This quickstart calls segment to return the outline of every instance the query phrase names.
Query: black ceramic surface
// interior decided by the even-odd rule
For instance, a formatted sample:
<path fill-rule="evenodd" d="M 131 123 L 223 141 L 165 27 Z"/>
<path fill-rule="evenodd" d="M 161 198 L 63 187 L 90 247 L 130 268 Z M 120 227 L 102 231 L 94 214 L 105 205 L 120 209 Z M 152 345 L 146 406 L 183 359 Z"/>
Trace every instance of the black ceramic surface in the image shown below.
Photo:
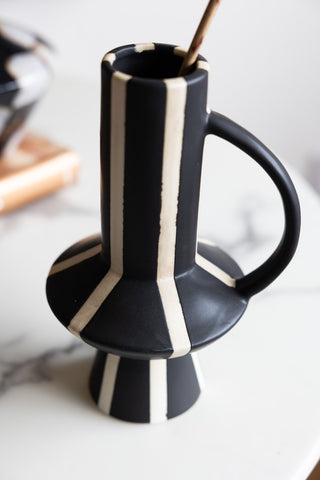
<path fill-rule="evenodd" d="M 183 54 L 179 48 L 166 45 L 150 44 L 122 47 L 106 54 L 102 63 L 101 138 L 101 206 L 102 234 L 79 242 L 60 256 L 52 267 L 47 282 L 47 297 L 52 310 L 65 327 L 101 352 L 97 358 L 103 359 L 126 358 L 133 362 L 144 361 L 145 365 L 168 358 L 168 370 L 175 357 L 181 357 L 215 340 L 227 332 L 241 317 L 251 296 L 266 287 L 285 267 L 294 253 L 298 240 L 300 220 L 299 204 L 292 182 L 276 157 L 251 134 L 224 117 L 206 110 L 208 63 L 200 56 L 192 72 L 184 77 L 177 77 Z M 230 141 L 246 152 L 264 168 L 279 189 L 284 205 L 286 228 L 278 248 L 268 261 L 252 273 L 244 276 L 236 263 L 225 253 L 210 243 L 197 244 L 197 223 L 203 144 L 207 133 L 213 133 Z M 116 381 L 115 370 L 107 388 L 109 398 Z M 100 380 L 93 374 L 92 392 L 99 388 Z M 141 407 L 141 418 L 147 418 L 149 409 Z M 127 418 L 123 409 L 116 416 Z"/>
<path fill-rule="evenodd" d="M 81 338 L 91 345 L 103 351 L 132 358 L 146 359 L 159 358 L 169 358 L 174 352 L 156 279 L 135 279 L 124 275 L 84 328 L 80 333 Z M 186 272 L 175 279 L 175 283 L 183 310 L 190 341 L 189 351 L 196 349 L 218 338 L 225 333 L 239 320 L 247 305 L 247 300 L 233 288 L 227 285 L 194 262 L 193 266 Z M 47 295 L 50 306 L 54 305 L 54 312 L 66 328 L 98 285 L 103 281 L 108 267 L 101 252 L 101 236 L 96 236 L 78 243 L 58 258 L 56 265 L 92 249 L 96 246 L 98 250 L 93 250 L 94 255 L 76 264 L 49 276 L 47 283 Z M 233 278 L 241 275 L 241 271 L 237 264 L 225 253 L 217 247 L 199 243 L 198 250 L 201 256 L 224 271 Z"/>
<path fill-rule="evenodd" d="M 190 354 L 175 359 L 158 361 L 134 360 L 115 356 L 98 351 L 95 359 L 90 378 L 90 389 L 92 397 L 102 411 L 122 420 L 141 423 L 157 423 L 177 416 L 189 409 L 197 400 L 201 392 L 201 386 L 197 374 L 196 363 Z M 157 395 L 161 397 L 162 408 L 152 408 L 152 382 L 158 383 L 162 384 L 157 389 Z M 107 391 L 111 381 L 114 386 L 111 394 Z M 156 361 L 156 369 L 153 369 Z"/>

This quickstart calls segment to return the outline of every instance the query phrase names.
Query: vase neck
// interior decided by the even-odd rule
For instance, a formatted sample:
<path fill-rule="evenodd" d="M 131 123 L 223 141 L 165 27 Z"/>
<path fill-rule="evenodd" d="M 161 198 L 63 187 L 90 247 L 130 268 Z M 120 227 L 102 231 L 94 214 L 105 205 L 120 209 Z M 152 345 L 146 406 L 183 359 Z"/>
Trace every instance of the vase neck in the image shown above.
<path fill-rule="evenodd" d="M 121 73 L 102 69 L 101 150 L 102 241 L 104 255 L 110 262 L 111 268 L 118 273 L 137 278 L 162 278 L 181 274 L 193 266 L 195 260 L 199 195 L 203 144 L 206 116 L 206 75 L 203 75 L 203 81 L 190 84 L 182 77 L 153 82 Z"/>

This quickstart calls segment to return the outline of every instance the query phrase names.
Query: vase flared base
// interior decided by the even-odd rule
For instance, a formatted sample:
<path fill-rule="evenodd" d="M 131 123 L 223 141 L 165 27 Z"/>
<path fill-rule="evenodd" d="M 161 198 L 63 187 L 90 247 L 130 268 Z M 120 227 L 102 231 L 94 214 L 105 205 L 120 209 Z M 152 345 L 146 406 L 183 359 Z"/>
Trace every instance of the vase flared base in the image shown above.
<path fill-rule="evenodd" d="M 185 412 L 196 402 L 201 392 L 202 383 L 196 354 L 189 354 L 185 356 L 171 359 L 143 360 L 130 359 L 98 351 L 95 359 L 90 378 L 90 392 L 95 402 L 104 413 L 125 421 L 140 423 L 159 423 L 164 422 Z"/>
<path fill-rule="evenodd" d="M 102 252 L 101 236 L 97 235 L 85 239 L 66 250 L 56 261 L 50 271 L 47 281 L 47 297 L 52 310 L 63 325 L 71 332 L 96 349 L 126 358 L 146 360 L 163 359 L 185 355 L 185 352 L 198 350 L 224 335 L 238 322 L 247 307 L 248 301 L 236 288 L 236 278 L 242 277 L 242 271 L 233 259 L 218 247 L 208 242 L 199 242 L 194 265 L 185 274 L 166 278 L 136 278 L 125 274 L 121 275 L 111 269 Z"/>

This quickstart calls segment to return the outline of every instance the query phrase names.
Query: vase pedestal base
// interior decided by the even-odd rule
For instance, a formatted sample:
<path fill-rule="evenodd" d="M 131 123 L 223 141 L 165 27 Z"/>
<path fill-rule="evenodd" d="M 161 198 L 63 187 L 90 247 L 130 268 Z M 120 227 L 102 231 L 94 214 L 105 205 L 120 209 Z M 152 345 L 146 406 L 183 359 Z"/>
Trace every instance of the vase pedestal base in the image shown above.
<path fill-rule="evenodd" d="M 181 414 L 190 408 L 197 400 L 201 391 L 201 372 L 199 372 L 198 361 L 196 354 L 189 354 L 185 356 L 171 359 L 142 360 L 130 359 L 98 351 L 94 363 L 90 377 L 90 392 L 98 407 L 105 413 L 122 420 L 140 423 L 160 423 Z"/>

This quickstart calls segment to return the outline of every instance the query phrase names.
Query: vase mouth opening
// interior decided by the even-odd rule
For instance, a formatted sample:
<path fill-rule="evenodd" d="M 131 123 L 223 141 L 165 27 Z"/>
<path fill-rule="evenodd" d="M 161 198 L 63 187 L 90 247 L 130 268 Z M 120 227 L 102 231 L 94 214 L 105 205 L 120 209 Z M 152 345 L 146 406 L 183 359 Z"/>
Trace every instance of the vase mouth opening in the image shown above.
<path fill-rule="evenodd" d="M 186 53 L 184 49 L 172 45 L 150 43 L 131 45 L 117 48 L 107 53 L 103 58 L 102 63 L 106 64 L 107 68 L 120 75 L 143 79 L 144 81 L 169 80 L 179 78 L 179 71 Z M 204 72 L 209 70 L 209 65 L 205 59 L 199 55 L 195 63 L 185 76 L 183 76 L 186 80 L 203 76 Z"/>

